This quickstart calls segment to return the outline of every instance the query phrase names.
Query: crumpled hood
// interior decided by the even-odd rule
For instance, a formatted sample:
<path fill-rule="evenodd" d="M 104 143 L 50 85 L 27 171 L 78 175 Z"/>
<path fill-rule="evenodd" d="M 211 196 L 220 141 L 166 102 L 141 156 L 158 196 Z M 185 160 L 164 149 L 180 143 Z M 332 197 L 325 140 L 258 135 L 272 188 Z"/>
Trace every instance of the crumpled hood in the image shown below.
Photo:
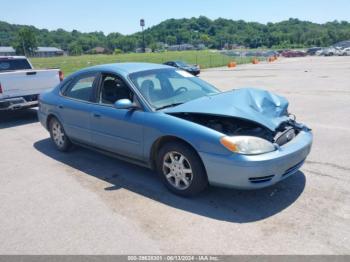
<path fill-rule="evenodd" d="M 167 108 L 162 112 L 169 113 L 194 113 L 216 115 L 234 117 L 249 120 L 260 124 L 268 128 L 273 131 L 283 122 L 288 120 L 287 110 L 289 103 L 285 98 L 264 90 L 252 88 L 244 88 L 221 93 L 212 96 L 208 96 L 197 99 L 172 108 Z"/>

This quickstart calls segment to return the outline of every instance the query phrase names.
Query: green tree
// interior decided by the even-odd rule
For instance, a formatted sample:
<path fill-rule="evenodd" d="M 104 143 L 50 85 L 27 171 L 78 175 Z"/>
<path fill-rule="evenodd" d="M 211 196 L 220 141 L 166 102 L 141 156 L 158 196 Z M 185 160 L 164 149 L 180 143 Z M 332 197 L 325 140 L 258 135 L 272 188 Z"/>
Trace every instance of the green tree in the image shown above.
<path fill-rule="evenodd" d="M 121 49 L 124 53 L 125 52 L 135 51 L 137 44 L 137 39 L 133 37 L 119 37 L 115 42 L 117 48 Z"/>
<path fill-rule="evenodd" d="M 20 54 L 28 56 L 32 56 L 37 48 L 37 41 L 35 33 L 32 29 L 26 27 L 19 29 L 17 36 L 15 44 L 16 52 Z"/>
<path fill-rule="evenodd" d="M 170 35 L 166 37 L 166 43 L 169 45 L 175 45 L 177 42 L 177 38 L 174 36 Z"/>
<path fill-rule="evenodd" d="M 154 42 L 152 43 L 149 45 L 148 44 L 149 48 L 153 51 L 151 52 L 155 52 L 158 48 L 158 47 L 157 43 Z"/>
<path fill-rule="evenodd" d="M 120 49 L 116 48 L 113 53 L 115 55 L 121 54 L 124 52 Z"/>
<path fill-rule="evenodd" d="M 73 43 L 69 44 L 68 49 L 70 55 L 81 55 L 83 53 L 83 49 L 81 45 L 77 42 L 71 42 Z"/>
<path fill-rule="evenodd" d="M 214 21 L 203 16 L 198 18 L 182 19 L 169 19 L 164 21 L 159 24 L 145 30 L 146 45 L 155 48 L 154 43 L 162 42 L 171 45 L 185 43 L 199 44 L 204 41 L 209 48 L 222 48 L 226 44 L 230 45 L 234 44 L 243 45 L 253 48 L 265 47 L 285 48 L 319 46 L 328 46 L 341 41 L 350 39 L 350 23 L 346 21 L 335 21 L 322 24 L 314 23 L 291 18 L 283 22 L 262 24 L 254 22 L 246 22 L 242 20 L 235 21 L 235 20 L 219 18 Z M 73 54 L 80 54 L 98 46 L 104 47 L 114 51 L 117 47 L 124 52 L 131 52 L 142 45 L 142 33 L 138 32 L 130 35 L 123 35 L 119 33 L 111 33 L 107 36 L 102 32 L 83 33 L 76 30 L 69 32 L 65 30 L 61 29 L 50 31 L 46 29 L 38 29 L 34 27 L 10 24 L 0 21 L 0 45 L 5 46 L 12 45 L 17 48 L 18 53 L 25 53 L 32 54 L 37 46 L 53 46 L 58 47 L 64 50 L 69 50 Z M 206 36 L 201 40 L 202 34 Z"/>
<path fill-rule="evenodd" d="M 202 34 L 200 37 L 201 42 L 206 46 L 209 46 L 210 42 L 211 44 L 211 40 L 210 37 L 206 34 Z"/>

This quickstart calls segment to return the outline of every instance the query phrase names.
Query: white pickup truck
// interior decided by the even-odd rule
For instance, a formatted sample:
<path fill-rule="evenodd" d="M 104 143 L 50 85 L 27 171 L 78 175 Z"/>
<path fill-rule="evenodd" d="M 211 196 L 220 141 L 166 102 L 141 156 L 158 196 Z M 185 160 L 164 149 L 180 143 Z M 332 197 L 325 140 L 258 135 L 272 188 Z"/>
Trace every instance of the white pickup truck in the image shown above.
<path fill-rule="evenodd" d="M 27 58 L 22 56 L 0 56 L 0 110 L 14 110 L 34 107 L 38 105 L 38 95 L 44 91 L 54 87 L 59 84 L 59 82 L 63 80 L 63 73 L 58 69 L 45 69 L 35 70 Z"/>

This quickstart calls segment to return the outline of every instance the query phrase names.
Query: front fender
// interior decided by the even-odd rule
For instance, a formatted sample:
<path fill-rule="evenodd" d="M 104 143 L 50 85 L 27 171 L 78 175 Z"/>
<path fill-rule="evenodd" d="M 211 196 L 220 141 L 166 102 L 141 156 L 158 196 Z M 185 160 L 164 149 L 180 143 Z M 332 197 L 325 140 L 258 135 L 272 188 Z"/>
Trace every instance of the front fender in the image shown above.
<path fill-rule="evenodd" d="M 193 147 L 198 152 L 204 152 L 221 155 L 230 155 L 229 151 L 221 145 L 220 138 L 224 135 L 219 132 L 195 123 L 163 113 L 153 113 L 155 112 L 145 114 L 144 125 L 144 159 L 150 159 L 152 148 L 154 144 L 159 139 L 166 136 L 173 136 L 185 141 Z"/>

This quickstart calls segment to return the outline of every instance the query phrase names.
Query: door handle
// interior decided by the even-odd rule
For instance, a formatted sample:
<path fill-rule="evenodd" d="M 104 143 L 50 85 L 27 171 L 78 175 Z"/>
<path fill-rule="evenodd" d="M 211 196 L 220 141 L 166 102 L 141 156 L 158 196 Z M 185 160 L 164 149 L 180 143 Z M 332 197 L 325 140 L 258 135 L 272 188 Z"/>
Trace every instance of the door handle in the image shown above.
<path fill-rule="evenodd" d="M 59 109 L 63 109 L 64 107 L 61 105 L 58 106 Z"/>
<path fill-rule="evenodd" d="M 36 75 L 38 73 L 34 71 L 31 72 L 27 72 L 26 75 Z"/>
<path fill-rule="evenodd" d="M 101 118 L 101 115 L 97 113 L 93 113 L 93 117 L 97 118 Z"/>

